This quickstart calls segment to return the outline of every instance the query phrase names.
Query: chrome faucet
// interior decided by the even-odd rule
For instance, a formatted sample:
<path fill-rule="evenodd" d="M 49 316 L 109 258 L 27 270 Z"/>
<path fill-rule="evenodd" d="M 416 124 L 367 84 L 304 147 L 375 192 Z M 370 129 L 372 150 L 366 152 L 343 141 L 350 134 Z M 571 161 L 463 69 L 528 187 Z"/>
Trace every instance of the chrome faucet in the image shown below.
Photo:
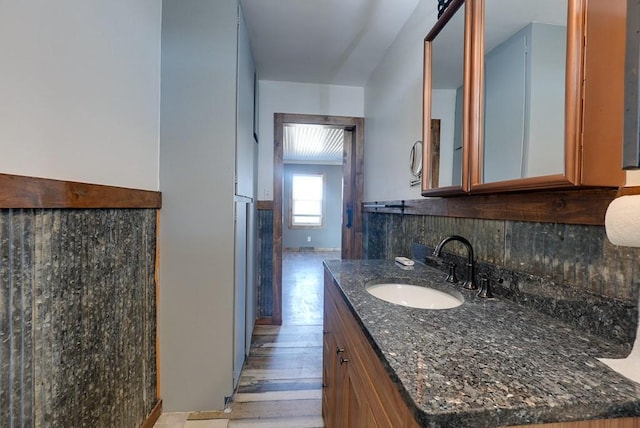
<path fill-rule="evenodd" d="M 466 280 L 463 285 L 463 288 L 470 290 L 474 290 L 478 289 L 478 288 L 475 282 L 475 273 L 474 256 L 473 249 L 470 242 L 466 238 L 456 235 L 452 235 L 443 239 L 435 248 L 432 254 L 433 257 L 440 257 L 440 254 L 444 245 L 451 241 L 457 241 L 462 243 L 466 247 L 468 259 L 467 260 L 467 276 Z"/>

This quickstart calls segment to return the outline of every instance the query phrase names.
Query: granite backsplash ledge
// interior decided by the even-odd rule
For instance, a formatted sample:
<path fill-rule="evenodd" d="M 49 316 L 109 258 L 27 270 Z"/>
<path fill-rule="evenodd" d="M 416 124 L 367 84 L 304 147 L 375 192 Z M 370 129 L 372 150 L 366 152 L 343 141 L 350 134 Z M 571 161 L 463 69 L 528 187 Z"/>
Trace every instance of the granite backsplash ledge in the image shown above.
<path fill-rule="evenodd" d="M 431 250 L 444 237 L 455 234 L 467 237 L 474 247 L 478 273 L 488 274 L 495 293 L 554 317 L 588 333 L 597 335 L 630 347 L 635 338 L 638 316 L 637 308 L 640 272 L 640 250 L 614 246 L 608 242 L 603 227 L 559 224 L 470 219 L 417 215 L 364 213 L 364 259 L 391 259 L 398 255 L 415 255 L 415 259 L 424 260 L 424 253 Z M 445 257 L 458 264 L 458 277 L 465 278 L 466 253 L 464 247 L 453 241 L 446 249 Z M 425 245 L 421 251 L 418 246 L 412 247 L 412 242 Z"/>

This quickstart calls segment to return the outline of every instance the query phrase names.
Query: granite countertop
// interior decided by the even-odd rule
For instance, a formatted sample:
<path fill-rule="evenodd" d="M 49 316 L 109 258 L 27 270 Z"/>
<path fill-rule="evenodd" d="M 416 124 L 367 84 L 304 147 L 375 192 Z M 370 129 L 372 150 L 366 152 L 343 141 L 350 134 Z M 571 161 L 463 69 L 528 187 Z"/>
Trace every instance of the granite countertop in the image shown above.
<path fill-rule="evenodd" d="M 449 285 L 441 271 L 418 263 L 411 269 L 404 268 L 389 260 L 353 260 L 349 261 L 325 261 L 325 266 L 336 280 L 346 301 L 393 381 L 401 385 L 400 390 L 421 425 L 432 427 L 489 427 L 618 417 L 640 415 L 640 386 L 608 368 L 595 358 L 624 358 L 628 352 L 620 345 L 578 332 L 566 324 L 502 298 L 484 299 L 477 297 L 474 291 L 463 290 L 460 284 Z M 464 303 L 456 308 L 443 310 L 415 309 L 392 304 L 378 299 L 366 292 L 365 285 L 390 281 L 422 285 L 460 293 L 464 298 Z"/>

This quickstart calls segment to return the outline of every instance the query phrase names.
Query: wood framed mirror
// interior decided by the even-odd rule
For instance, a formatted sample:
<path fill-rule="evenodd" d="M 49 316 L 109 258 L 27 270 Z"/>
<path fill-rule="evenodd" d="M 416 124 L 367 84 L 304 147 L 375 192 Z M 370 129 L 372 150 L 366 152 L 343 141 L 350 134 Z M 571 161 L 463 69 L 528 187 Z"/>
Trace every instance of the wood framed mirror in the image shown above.
<path fill-rule="evenodd" d="M 470 193 L 596 186 L 613 187 L 621 183 L 619 147 L 622 139 L 622 116 L 625 4 L 625 0 L 476 0 L 478 62 L 475 67 L 480 110 L 470 127 L 478 130 L 478 139 L 472 139 Z"/>
<path fill-rule="evenodd" d="M 472 113 L 470 93 L 471 65 L 472 50 L 470 46 L 473 20 L 472 1 L 453 0 L 424 39 L 423 112 L 423 153 L 422 196 L 462 194 L 468 190 L 469 180 L 469 118 Z"/>

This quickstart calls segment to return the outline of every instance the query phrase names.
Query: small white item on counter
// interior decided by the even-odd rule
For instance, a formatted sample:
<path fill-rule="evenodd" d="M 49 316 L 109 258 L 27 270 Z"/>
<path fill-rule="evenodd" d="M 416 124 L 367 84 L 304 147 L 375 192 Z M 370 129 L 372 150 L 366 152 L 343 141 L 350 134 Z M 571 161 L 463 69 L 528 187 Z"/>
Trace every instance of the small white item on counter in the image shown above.
<path fill-rule="evenodd" d="M 614 199 L 609 206 L 606 212 L 605 219 L 605 226 L 607 237 L 612 244 L 620 246 L 640 247 L 640 195 L 627 195 Z"/>
<path fill-rule="evenodd" d="M 414 261 L 408 258 L 399 256 L 397 257 L 395 257 L 395 261 L 403 265 L 404 266 L 412 266 L 414 265 Z"/>

